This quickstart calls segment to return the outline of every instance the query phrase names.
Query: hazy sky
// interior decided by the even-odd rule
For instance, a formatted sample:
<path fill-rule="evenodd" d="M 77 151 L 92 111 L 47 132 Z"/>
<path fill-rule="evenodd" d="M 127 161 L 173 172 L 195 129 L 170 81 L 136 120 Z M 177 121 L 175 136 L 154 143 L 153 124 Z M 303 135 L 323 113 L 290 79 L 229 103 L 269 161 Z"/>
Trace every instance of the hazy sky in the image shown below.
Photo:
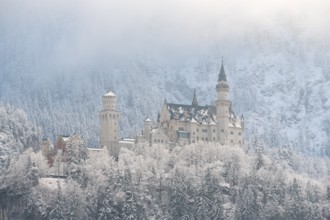
<path fill-rule="evenodd" d="M 319 36 L 325 34 L 330 28 L 330 0 L 235 0 L 168 0 L 164 1 L 156 0 L 99 0 L 95 1 L 87 0 L 58 0 L 54 1 L 36 0 L 0 0 L 0 30 L 3 35 L 3 45 L 10 39 L 13 44 L 38 53 L 39 46 L 43 50 L 49 47 L 49 53 L 63 62 L 71 62 L 71 59 L 80 60 L 87 60 L 100 56 L 123 56 L 139 54 L 147 54 L 151 56 L 169 56 L 202 53 L 212 47 L 215 39 L 218 41 L 232 39 L 253 31 L 258 28 L 273 28 L 274 24 L 285 25 L 299 24 L 311 30 L 311 35 Z"/>

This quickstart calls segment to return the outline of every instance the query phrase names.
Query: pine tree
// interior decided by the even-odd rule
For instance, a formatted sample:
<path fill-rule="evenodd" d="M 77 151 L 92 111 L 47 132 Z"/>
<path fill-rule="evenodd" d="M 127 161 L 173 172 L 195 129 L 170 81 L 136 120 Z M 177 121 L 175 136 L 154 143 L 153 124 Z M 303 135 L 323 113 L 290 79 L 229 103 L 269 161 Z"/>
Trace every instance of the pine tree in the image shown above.
<path fill-rule="evenodd" d="M 106 194 L 104 198 L 100 204 L 99 205 L 98 218 L 96 219 L 100 220 L 104 220 L 111 219 L 117 220 L 121 219 L 120 214 L 119 208 L 120 208 L 113 194 L 112 187 L 109 185 L 106 191 Z"/>
<path fill-rule="evenodd" d="M 127 166 L 124 171 L 124 174 L 122 182 L 122 190 L 123 188 L 125 194 L 124 198 L 125 198 L 124 202 L 122 205 L 122 219 L 128 220 L 139 219 L 140 219 L 140 215 L 142 215 L 142 207 L 139 207 L 135 194 L 135 190 L 133 186 L 132 180 L 132 176 Z"/>
<path fill-rule="evenodd" d="M 212 214 L 212 210 L 211 201 L 209 197 L 206 194 L 204 190 L 205 189 L 201 189 L 199 193 L 195 197 L 195 202 L 194 206 L 195 214 L 195 219 L 210 219 L 210 215 Z"/>
<path fill-rule="evenodd" d="M 288 195 L 289 197 L 287 209 L 287 217 L 291 219 L 304 219 L 305 213 L 302 202 L 303 200 L 301 187 L 298 183 L 295 177 L 289 188 Z"/>
<path fill-rule="evenodd" d="M 259 213 L 258 201 L 257 196 L 257 192 L 255 187 L 255 183 L 251 177 L 245 177 L 242 182 L 239 193 L 239 198 L 240 198 L 237 202 L 235 215 L 237 220 L 241 220 L 258 219 Z"/>
<path fill-rule="evenodd" d="M 188 188 L 189 186 L 184 181 L 182 177 L 178 172 L 179 171 L 175 171 L 174 178 L 171 183 L 170 202 L 169 210 L 171 218 L 172 219 L 190 219 L 191 217 L 192 212 L 190 212 L 189 203 Z"/>
<path fill-rule="evenodd" d="M 137 205 L 134 196 L 134 194 L 130 191 L 129 190 L 125 192 L 125 200 L 123 205 L 122 206 L 122 219 L 127 220 L 134 220 L 138 219 L 138 212 Z"/>
<path fill-rule="evenodd" d="M 86 187 L 87 185 L 87 179 L 83 166 L 87 157 L 87 150 L 85 146 L 83 141 L 76 135 L 71 135 L 66 147 L 66 161 L 67 165 L 66 172 L 68 176 L 68 178 L 70 178 L 74 180 L 80 184 L 81 186 Z"/>
<path fill-rule="evenodd" d="M 31 161 L 31 157 L 29 155 L 26 168 L 26 176 L 25 178 L 27 182 L 25 183 L 27 184 L 29 188 L 33 187 L 37 185 L 39 180 L 38 169 L 35 164 L 36 163 Z"/>
<path fill-rule="evenodd" d="M 57 194 L 56 198 L 54 202 L 49 208 L 49 212 L 47 219 L 54 220 L 60 220 L 65 219 L 65 215 L 64 210 L 65 210 L 64 203 L 62 196 L 62 193 L 59 178 L 57 181 L 58 188 L 57 186 Z"/>

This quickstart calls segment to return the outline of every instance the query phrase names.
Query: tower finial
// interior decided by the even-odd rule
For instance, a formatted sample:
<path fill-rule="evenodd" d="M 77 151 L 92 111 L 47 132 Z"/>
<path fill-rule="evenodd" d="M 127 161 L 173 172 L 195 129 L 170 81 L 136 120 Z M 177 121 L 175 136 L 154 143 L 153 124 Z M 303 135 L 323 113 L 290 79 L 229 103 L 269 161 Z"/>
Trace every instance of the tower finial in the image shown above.
<path fill-rule="evenodd" d="M 218 78 L 218 82 L 221 81 L 227 82 L 227 80 L 224 68 L 223 61 L 223 56 L 222 58 L 222 62 L 220 72 Z"/>
<path fill-rule="evenodd" d="M 192 102 L 192 106 L 198 106 L 198 103 L 196 95 L 196 89 L 194 89 L 194 93 Z"/>

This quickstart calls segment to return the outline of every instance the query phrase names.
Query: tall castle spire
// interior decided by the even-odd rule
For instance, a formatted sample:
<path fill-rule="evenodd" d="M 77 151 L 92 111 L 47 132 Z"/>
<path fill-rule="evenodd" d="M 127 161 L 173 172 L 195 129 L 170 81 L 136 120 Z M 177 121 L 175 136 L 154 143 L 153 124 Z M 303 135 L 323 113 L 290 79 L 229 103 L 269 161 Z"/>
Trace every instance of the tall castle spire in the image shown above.
<path fill-rule="evenodd" d="M 217 136 L 218 142 L 222 144 L 222 145 L 227 144 L 228 144 L 228 139 L 229 123 L 230 101 L 228 97 L 229 91 L 229 86 L 227 80 L 227 79 L 224 68 L 223 61 L 222 62 L 222 63 L 220 71 L 218 78 L 218 82 L 216 88 L 217 95 L 216 106 L 217 131 Z"/>
<path fill-rule="evenodd" d="M 223 59 L 222 62 L 222 63 L 220 71 L 218 78 L 218 82 L 222 81 L 227 82 L 227 78 L 225 72 L 223 63 Z"/>
<path fill-rule="evenodd" d="M 198 102 L 196 96 L 196 89 L 194 89 L 194 93 L 192 102 L 192 106 L 198 106 Z"/>

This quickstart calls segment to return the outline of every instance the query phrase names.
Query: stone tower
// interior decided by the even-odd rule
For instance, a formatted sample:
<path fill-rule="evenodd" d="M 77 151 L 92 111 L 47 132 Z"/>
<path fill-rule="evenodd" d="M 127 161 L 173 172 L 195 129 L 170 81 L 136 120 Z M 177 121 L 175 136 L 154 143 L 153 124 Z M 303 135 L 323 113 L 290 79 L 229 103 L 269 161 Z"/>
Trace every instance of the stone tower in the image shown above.
<path fill-rule="evenodd" d="M 149 141 L 150 137 L 149 137 L 152 127 L 152 123 L 151 119 L 147 116 L 145 120 L 144 121 L 144 129 L 143 134 L 144 132 L 144 138 Z"/>
<path fill-rule="evenodd" d="M 217 139 L 220 144 L 224 145 L 228 144 L 229 122 L 229 113 L 230 101 L 228 97 L 229 91 L 229 87 L 223 64 L 223 60 L 222 62 L 221 69 L 218 78 L 218 82 L 216 88 L 217 96 L 216 105 L 217 133 Z"/>
<path fill-rule="evenodd" d="M 120 114 L 116 109 L 116 96 L 113 92 L 109 91 L 109 92 L 104 95 L 103 95 L 102 99 L 103 105 L 103 110 L 99 113 L 100 119 L 100 129 L 101 127 L 100 141 L 101 147 L 105 146 L 108 148 L 109 152 L 112 156 L 117 157 L 119 152 L 119 118 Z"/>

